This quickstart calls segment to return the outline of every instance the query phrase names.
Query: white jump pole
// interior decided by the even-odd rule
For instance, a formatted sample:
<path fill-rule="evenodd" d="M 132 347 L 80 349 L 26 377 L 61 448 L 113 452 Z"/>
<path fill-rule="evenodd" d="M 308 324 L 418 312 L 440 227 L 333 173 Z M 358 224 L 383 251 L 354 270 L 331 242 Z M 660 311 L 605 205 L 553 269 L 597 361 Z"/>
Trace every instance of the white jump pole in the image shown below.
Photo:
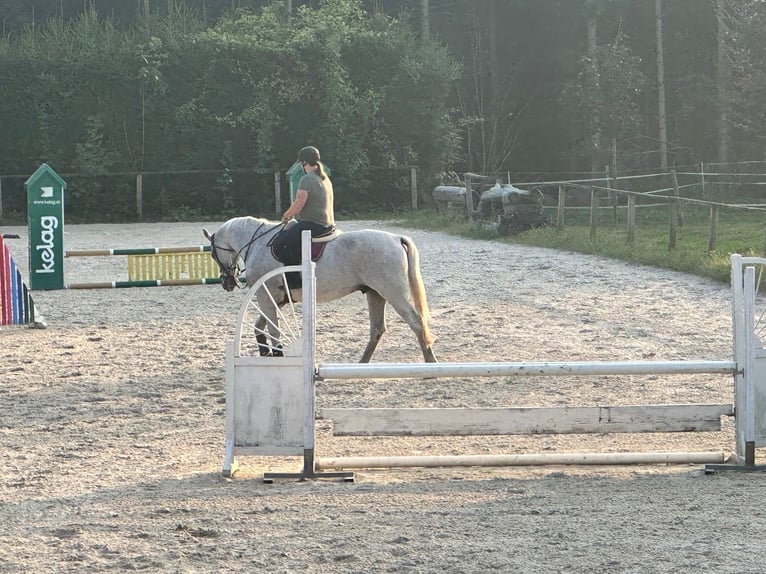
<path fill-rule="evenodd" d="M 316 458 L 315 463 L 318 470 L 407 468 L 418 467 L 430 468 L 445 467 L 471 467 L 490 466 L 494 467 L 513 466 L 586 465 L 640 465 L 663 464 L 719 464 L 725 461 L 725 453 L 713 452 L 682 452 L 597 453 L 527 454 L 507 455 L 464 455 L 422 456 L 336 457 Z"/>
<path fill-rule="evenodd" d="M 412 363 L 360 364 L 330 363 L 317 365 L 317 380 L 369 378 L 415 378 L 500 376 L 611 375 L 676 374 L 734 374 L 737 370 L 737 363 L 733 361 L 618 361 L 612 362 L 597 362 L 464 363 Z"/>

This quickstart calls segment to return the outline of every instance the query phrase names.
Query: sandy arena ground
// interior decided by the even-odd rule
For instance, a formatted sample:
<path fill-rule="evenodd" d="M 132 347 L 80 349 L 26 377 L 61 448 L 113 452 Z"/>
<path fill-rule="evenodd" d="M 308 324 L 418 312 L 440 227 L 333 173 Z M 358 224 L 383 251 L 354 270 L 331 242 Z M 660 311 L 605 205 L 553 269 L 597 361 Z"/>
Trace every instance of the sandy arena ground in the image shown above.
<path fill-rule="evenodd" d="M 4 327 L 0 333 L 0 572 L 271 572 L 280 573 L 455 572 L 713 572 L 760 573 L 766 540 L 765 475 L 736 473 L 705 475 L 700 466 L 497 468 L 361 471 L 354 484 L 323 481 L 261 483 L 263 470 L 298 470 L 298 459 L 240 458 L 241 469 L 234 479 L 222 478 L 225 398 L 224 354 L 244 292 L 225 293 L 218 285 L 171 288 L 35 292 L 35 301 L 49 328 Z M 437 233 L 407 231 L 418 243 L 440 361 L 730 359 L 732 354 L 729 288 L 699 278 L 592 257 L 492 242 L 463 240 Z M 698 375 L 666 377 L 651 376 L 324 382 L 318 385 L 318 406 L 537 406 L 732 402 L 731 377 Z M 319 455 L 535 453 L 700 450 L 732 451 L 732 422 L 726 419 L 721 433 L 440 438 L 332 438 L 326 421 L 319 421 Z M 201 224 L 68 225 L 66 249 L 193 245 L 202 244 Z M 367 337 L 366 305 L 360 294 L 318 309 L 318 360 L 340 362 L 359 360 Z M 416 362 L 421 358 L 411 331 L 389 310 L 389 328 L 373 360 Z M 68 282 L 127 279 L 124 257 L 67 259 Z M 1 231 L 23 236 L 8 242 L 26 277 L 27 229 L 8 226 Z M 343 230 L 379 226 L 373 222 L 340 222 Z"/>

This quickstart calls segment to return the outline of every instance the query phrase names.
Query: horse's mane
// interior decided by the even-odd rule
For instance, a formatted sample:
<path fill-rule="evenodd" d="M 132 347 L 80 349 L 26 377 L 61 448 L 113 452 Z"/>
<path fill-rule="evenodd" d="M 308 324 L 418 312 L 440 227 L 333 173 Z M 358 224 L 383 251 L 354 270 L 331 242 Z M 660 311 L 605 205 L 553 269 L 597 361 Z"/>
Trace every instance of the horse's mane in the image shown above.
<path fill-rule="evenodd" d="M 226 222 L 231 228 L 236 230 L 249 229 L 252 227 L 262 227 L 265 229 L 269 229 L 281 224 L 281 222 L 267 219 L 268 218 L 258 218 L 251 216 L 241 216 L 233 218 Z"/>

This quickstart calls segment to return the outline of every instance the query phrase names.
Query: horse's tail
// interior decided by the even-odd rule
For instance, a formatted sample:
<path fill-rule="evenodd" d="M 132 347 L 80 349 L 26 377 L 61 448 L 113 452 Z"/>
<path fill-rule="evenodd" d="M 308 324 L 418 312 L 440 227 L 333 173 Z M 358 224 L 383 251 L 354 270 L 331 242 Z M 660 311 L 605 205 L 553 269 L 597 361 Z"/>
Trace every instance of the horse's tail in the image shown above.
<path fill-rule="evenodd" d="M 419 252 L 414 242 L 409 238 L 405 236 L 400 236 L 400 241 L 407 255 L 408 269 L 407 270 L 410 289 L 412 298 L 415 306 L 421 317 L 423 329 L 423 336 L 426 343 L 429 346 L 433 344 L 434 338 L 428 326 L 430 316 L 425 289 L 420 269 L 419 256 Z"/>

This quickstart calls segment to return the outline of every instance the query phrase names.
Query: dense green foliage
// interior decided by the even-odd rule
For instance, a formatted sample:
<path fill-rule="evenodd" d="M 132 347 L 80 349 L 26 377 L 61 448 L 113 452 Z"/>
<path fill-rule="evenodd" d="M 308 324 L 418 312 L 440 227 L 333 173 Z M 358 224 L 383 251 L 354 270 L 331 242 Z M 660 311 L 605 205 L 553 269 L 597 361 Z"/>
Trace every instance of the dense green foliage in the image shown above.
<path fill-rule="evenodd" d="M 696 166 L 703 162 L 761 159 L 766 117 L 760 102 L 766 86 L 766 3 L 749 0 L 661 0 L 658 15 L 654 3 L 617 0 L 137 0 L 0 0 L 0 160 L 5 216 L 24 213 L 23 179 L 45 160 L 69 181 L 67 210 L 71 219 L 128 220 L 135 216 L 135 173 L 143 172 L 144 215 L 151 218 L 274 212 L 273 171 L 286 171 L 302 144 L 316 143 L 333 172 L 340 211 L 401 208 L 409 203 L 409 165 L 417 165 L 421 205 L 444 170 L 510 176 L 514 182 L 585 177 L 607 165 L 618 174 L 658 169 L 664 145 L 669 167 Z M 666 138 L 661 142 L 656 27 L 659 18 L 663 22 Z"/>
<path fill-rule="evenodd" d="M 120 29 L 91 9 L 68 21 L 52 18 L 45 26 L 0 40 L 5 95 L 0 101 L 4 129 L 0 135 L 0 174 L 29 174 L 45 160 L 69 181 L 69 215 L 113 220 L 130 218 L 135 211 L 130 175 L 110 178 L 108 174 L 144 172 L 145 211 L 155 216 L 176 212 L 183 206 L 205 214 L 248 212 L 274 213 L 273 171 L 289 168 L 303 144 L 318 145 L 333 171 L 339 206 L 348 208 L 402 201 L 395 193 L 397 176 L 409 182 L 408 164 L 436 170 L 455 157 L 457 137 L 447 110 L 447 97 L 460 70 L 439 43 L 419 40 L 405 22 L 363 11 L 354 0 L 331 0 L 316 10 L 301 9 L 287 22 L 279 2 L 256 11 L 228 13 L 209 26 L 190 11 L 178 8 L 168 15 L 147 14 L 134 26 Z M 390 198 L 371 193 L 373 189 L 389 189 Z"/>

